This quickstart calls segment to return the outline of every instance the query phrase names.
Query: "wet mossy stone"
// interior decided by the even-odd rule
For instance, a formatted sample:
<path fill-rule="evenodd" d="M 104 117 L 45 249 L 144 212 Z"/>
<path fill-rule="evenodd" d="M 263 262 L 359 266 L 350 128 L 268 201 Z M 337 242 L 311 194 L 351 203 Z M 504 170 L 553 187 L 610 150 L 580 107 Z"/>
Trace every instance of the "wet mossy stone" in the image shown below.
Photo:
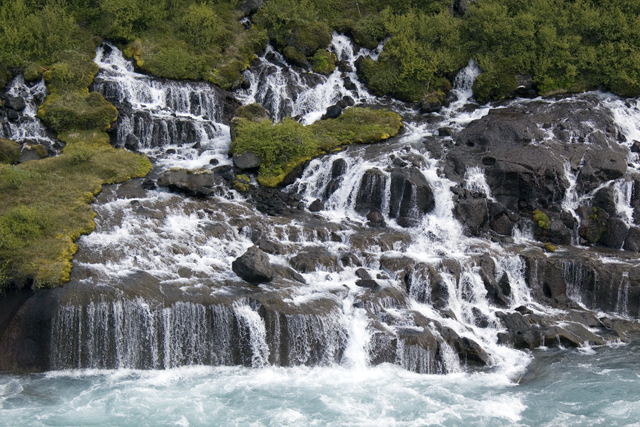
<path fill-rule="evenodd" d="M 242 170 L 250 169 L 254 169 L 259 167 L 261 163 L 261 159 L 252 151 L 247 151 L 242 154 L 233 156 L 233 162 L 236 167 Z"/>
<path fill-rule="evenodd" d="M 250 178 L 246 175 L 240 174 L 242 175 L 237 175 L 234 181 L 234 188 L 240 192 L 244 192 L 248 190 L 250 185 Z"/>
<path fill-rule="evenodd" d="M 301 67 L 306 68 L 310 65 L 305 54 L 293 46 L 288 46 L 283 49 L 283 54 L 289 63 Z"/>
<path fill-rule="evenodd" d="M 546 214 L 539 210 L 535 210 L 533 213 L 533 220 L 538 227 L 544 230 L 548 230 L 550 225 L 550 222 L 548 217 Z"/>
<path fill-rule="evenodd" d="M 50 93 L 38 109 L 37 116 L 49 127 L 57 132 L 63 132 L 69 130 L 90 130 L 97 129 L 105 132 L 117 118 L 118 114 L 117 109 L 111 104 L 98 92 L 89 92 L 88 87 L 99 70 L 97 66 L 89 57 L 71 55 L 67 62 L 61 62 L 54 65 L 51 69 L 44 73 L 44 78 Z"/>
<path fill-rule="evenodd" d="M 18 163 L 20 156 L 20 145 L 14 141 L 2 138 L 0 138 L 0 163 L 4 163 L 13 164 Z"/>
<path fill-rule="evenodd" d="M 427 113 L 436 112 L 441 110 L 443 101 L 444 95 L 441 93 L 432 92 L 423 97 L 420 102 L 420 113 Z"/>
<path fill-rule="evenodd" d="M 47 157 L 47 151 L 45 147 L 39 144 L 33 144 L 25 143 L 20 151 L 19 162 L 23 163 L 27 161 L 38 160 Z"/>

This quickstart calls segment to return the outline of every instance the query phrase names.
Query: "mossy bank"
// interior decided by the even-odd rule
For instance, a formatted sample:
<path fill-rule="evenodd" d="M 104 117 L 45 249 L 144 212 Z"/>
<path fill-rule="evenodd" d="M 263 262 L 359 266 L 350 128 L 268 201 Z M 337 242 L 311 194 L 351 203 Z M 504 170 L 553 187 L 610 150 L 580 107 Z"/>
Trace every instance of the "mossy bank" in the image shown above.
<path fill-rule="evenodd" d="M 347 109 L 339 118 L 323 120 L 306 127 L 290 118 L 286 118 L 280 123 L 274 124 L 262 115 L 254 113 L 261 107 L 254 105 L 242 108 L 233 122 L 231 154 L 238 156 L 250 152 L 255 154 L 259 160 L 258 182 L 265 186 L 274 187 L 281 183 L 288 174 L 305 162 L 315 157 L 354 143 L 375 143 L 396 135 L 402 126 L 401 117 L 396 113 L 385 110 L 373 110 L 366 108 L 355 107 Z"/>

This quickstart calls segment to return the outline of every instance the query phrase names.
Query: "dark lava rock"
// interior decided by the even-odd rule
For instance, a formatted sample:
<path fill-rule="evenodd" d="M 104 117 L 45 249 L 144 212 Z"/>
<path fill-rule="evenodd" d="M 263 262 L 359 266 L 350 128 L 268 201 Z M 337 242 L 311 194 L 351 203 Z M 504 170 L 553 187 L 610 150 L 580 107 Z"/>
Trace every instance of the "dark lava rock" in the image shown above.
<path fill-rule="evenodd" d="M 592 203 L 594 206 L 602 209 L 611 215 L 616 213 L 615 193 L 612 187 L 603 187 L 595 193 Z"/>
<path fill-rule="evenodd" d="M 624 249 L 628 251 L 640 252 L 640 227 L 632 226 L 629 230 L 626 238 L 624 244 Z"/>
<path fill-rule="evenodd" d="M 629 228 L 626 223 L 622 220 L 618 218 L 610 217 L 607 222 L 607 227 L 600 240 L 603 245 L 610 248 L 617 249 L 621 249 L 627 235 Z"/>
<path fill-rule="evenodd" d="M 309 211 L 314 212 L 318 212 L 324 210 L 324 204 L 321 200 L 317 199 L 316 199 L 308 206 Z"/>
<path fill-rule="evenodd" d="M 360 268 L 355 271 L 356 276 L 363 280 L 370 280 L 371 278 L 371 277 L 367 271 L 364 268 Z"/>
<path fill-rule="evenodd" d="M 337 264 L 337 258 L 326 250 L 324 247 L 311 247 L 304 249 L 295 256 L 289 259 L 289 264 L 296 270 L 301 273 L 313 272 L 320 268 L 326 271 L 335 271 Z"/>
<path fill-rule="evenodd" d="M 341 158 L 337 158 L 332 164 L 332 178 L 327 185 L 325 189 L 325 198 L 328 199 L 340 186 L 342 182 L 342 177 L 346 171 L 347 165 L 346 161 Z"/>
<path fill-rule="evenodd" d="M 25 110 L 26 104 L 24 98 L 18 96 L 16 97 L 8 95 L 3 96 L 3 106 L 6 108 L 12 109 L 19 112 Z"/>
<path fill-rule="evenodd" d="M 249 169 L 254 169 L 259 167 L 261 163 L 261 159 L 252 151 L 248 151 L 240 155 L 233 155 L 233 162 L 236 167 L 242 170 Z"/>
<path fill-rule="evenodd" d="M 346 90 L 353 91 L 357 89 L 357 88 L 356 84 L 348 77 L 345 77 L 344 80 L 344 86 Z"/>
<path fill-rule="evenodd" d="M 20 118 L 20 113 L 15 110 L 10 108 L 6 108 L 5 110 L 7 119 L 12 122 L 15 122 L 19 120 Z"/>
<path fill-rule="evenodd" d="M 232 266 L 232 270 L 240 277 L 246 281 L 253 284 L 257 284 L 269 282 L 274 278 L 274 271 L 270 264 L 268 255 L 255 246 L 253 246 L 246 251 L 242 256 L 233 261 Z"/>
<path fill-rule="evenodd" d="M 334 160 L 332 164 L 332 178 L 334 179 L 339 177 L 343 175 L 346 171 L 347 164 L 345 160 L 341 158 L 337 158 L 339 159 Z"/>
<path fill-rule="evenodd" d="M 501 214 L 495 219 L 490 223 L 490 228 L 497 233 L 503 235 L 510 236 L 512 233 L 515 224 L 510 220 L 508 214 Z"/>
<path fill-rule="evenodd" d="M 261 213 L 273 216 L 296 212 L 300 203 L 300 199 L 294 195 L 288 194 L 278 189 L 257 186 L 250 189 L 251 195 L 250 202 L 254 204 Z"/>
<path fill-rule="evenodd" d="M 371 289 L 375 289 L 380 288 L 378 284 L 375 280 L 371 279 L 360 279 L 356 281 L 356 285 L 362 287 Z"/>
<path fill-rule="evenodd" d="M 484 225 L 488 218 L 488 212 L 486 199 L 482 198 L 474 199 L 476 198 L 470 198 L 468 199 L 459 199 L 456 204 L 455 213 L 458 219 L 466 225 L 468 230 L 471 235 L 477 235 L 481 227 Z"/>
<path fill-rule="evenodd" d="M 451 179 L 461 183 L 469 167 L 480 167 L 484 169 L 486 179 L 494 198 L 512 212 L 531 212 L 536 209 L 545 209 L 559 212 L 569 183 L 565 176 L 564 165 L 569 163 L 577 177 L 577 189 L 580 197 L 603 183 L 622 176 L 626 170 L 626 149 L 618 143 L 618 133 L 610 112 L 597 107 L 599 101 L 594 98 L 584 97 L 580 99 L 562 100 L 551 104 L 538 101 L 491 110 L 486 116 L 472 122 L 454 137 L 456 142 L 446 154 L 444 172 Z M 541 123 L 548 124 L 543 128 L 537 125 Z"/>
<path fill-rule="evenodd" d="M 367 219 L 371 222 L 375 224 L 384 222 L 384 217 L 379 211 L 375 210 L 369 212 L 366 216 Z"/>
<path fill-rule="evenodd" d="M 415 227 L 419 225 L 420 221 L 414 218 L 402 217 L 403 216 L 396 218 L 396 223 L 400 226 L 406 228 Z"/>
<path fill-rule="evenodd" d="M 369 211 L 376 210 L 380 211 L 384 200 L 386 180 L 387 178 L 384 173 L 377 169 L 370 169 L 363 174 L 358 192 L 356 198 L 355 211 L 362 215 L 366 215 Z"/>
<path fill-rule="evenodd" d="M 432 210 L 435 206 L 435 200 L 433 192 L 428 182 L 420 170 L 414 167 L 408 168 L 395 168 L 391 173 L 391 185 L 389 209 L 389 218 L 403 217 L 410 218 L 418 218 Z"/>
<path fill-rule="evenodd" d="M 346 107 L 353 106 L 355 105 L 355 101 L 352 97 L 347 95 L 348 96 L 344 96 L 341 101 Z"/>
<path fill-rule="evenodd" d="M 342 109 L 340 106 L 336 105 L 331 105 L 333 106 L 328 107 L 324 116 L 328 119 L 335 119 L 339 117 L 342 113 Z"/>

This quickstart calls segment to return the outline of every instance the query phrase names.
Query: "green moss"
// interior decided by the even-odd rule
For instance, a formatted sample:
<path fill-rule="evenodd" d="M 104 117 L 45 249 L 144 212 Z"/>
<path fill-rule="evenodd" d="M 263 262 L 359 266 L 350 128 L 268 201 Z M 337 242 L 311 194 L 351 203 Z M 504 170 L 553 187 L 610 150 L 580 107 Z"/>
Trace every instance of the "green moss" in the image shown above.
<path fill-rule="evenodd" d="M 306 56 L 311 56 L 319 49 L 327 48 L 331 41 L 331 32 L 329 26 L 322 22 L 302 22 L 293 26 L 291 30 L 291 34 L 288 40 L 288 44 L 295 47 Z"/>
<path fill-rule="evenodd" d="M 533 220 L 539 228 L 543 229 L 544 230 L 548 230 L 550 226 L 550 222 L 548 216 L 541 211 L 536 209 L 533 213 Z"/>
<path fill-rule="evenodd" d="M 0 163 L 7 163 L 11 164 L 19 162 L 20 150 L 20 145 L 17 143 L 8 139 L 0 138 Z"/>
<path fill-rule="evenodd" d="M 54 286 L 67 281 L 71 266 L 71 258 L 77 249 L 74 242 L 80 235 L 90 233 L 94 229 L 93 212 L 88 204 L 100 190 L 103 184 L 121 182 L 134 177 L 146 176 L 152 165 L 145 157 L 111 147 L 107 134 L 95 131 L 73 131 L 59 134 L 59 138 L 67 144 L 61 156 L 21 164 L 16 166 L 0 165 L 0 192 L 3 196 L 3 203 L 0 210 L 0 259 L 4 259 L 8 275 L 14 283 L 23 283 L 32 278 L 37 286 Z"/>
<path fill-rule="evenodd" d="M 259 120 L 269 119 L 269 112 L 261 105 L 257 103 L 252 103 L 238 108 L 235 113 L 235 118 L 241 118 L 246 119 L 252 121 L 261 121 Z"/>
<path fill-rule="evenodd" d="M 338 119 L 321 121 L 309 126 L 304 126 L 290 118 L 285 118 L 282 123 L 274 124 L 265 119 L 257 122 L 242 118 L 234 118 L 236 132 L 231 147 L 232 154 L 242 154 L 248 151 L 254 152 L 262 161 L 257 179 L 262 186 L 274 187 L 281 183 L 283 179 L 299 165 L 321 154 L 329 152 L 340 146 L 355 143 L 371 143 L 381 141 L 397 134 L 402 125 L 400 116 L 395 113 L 384 110 L 370 110 L 366 108 L 349 108 Z"/>
<path fill-rule="evenodd" d="M 122 182 L 134 177 L 144 177 L 152 167 L 147 158 L 110 146 L 109 136 L 104 132 L 117 117 L 117 110 L 98 93 L 89 93 L 88 89 L 97 71 L 91 55 L 81 50 L 61 55 L 61 60 L 43 74 L 50 94 L 38 110 L 38 116 L 50 127 L 58 132 L 58 139 L 66 144 L 62 155 L 16 165 L 0 165 L 0 193 L 4 197 L 0 207 L 0 259 L 5 283 L 23 285 L 32 281 L 35 287 L 58 285 L 68 280 L 71 269 L 71 259 L 77 248 L 74 242 L 80 235 L 89 233 L 94 229 L 93 212 L 89 204 L 104 184 Z"/>
<path fill-rule="evenodd" d="M 117 118 L 117 109 L 111 104 L 106 101 L 101 94 L 84 89 L 64 92 L 53 92 L 38 109 L 38 117 L 48 126 L 58 132 L 60 132 L 70 129 L 98 129 L 106 131 Z"/>
<path fill-rule="evenodd" d="M 336 147 L 356 143 L 362 143 L 367 144 L 381 141 L 396 135 L 402 127 L 401 117 L 396 113 L 385 110 L 372 110 L 368 108 L 355 107 L 346 109 L 338 119 L 318 121 L 309 127 L 318 138 L 322 150 L 327 152 Z"/>
<path fill-rule="evenodd" d="M 328 75 L 332 73 L 335 69 L 335 64 L 337 59 L 335 54 L 323 49 L 318 49 L 312 58 L 312 68 L 314 72 L 321 74 Z"/>
<path fill-rule="evenodd" d="M 545 251 L 552 253 L 556 251 L 556 246 L 552 245 L 552 244 L 547 242 L 547 243 L 544 244 L 544 247 Z"/>
<path fill-rule="evenodd" d="M 592 207 L 591 215 L 590 213 L 587 217 L 588 223 L 587 228 L 582 230 L 581 236 L 591 243 L 595 243 L 599 241 L 603 234 L 607 232 L 607 220 L 608 216 L 605 211 L 597 207 Z"/>
<path fill-rule="evenodd" d="M 43 74 L 48 87 L 50 94 L 38 109 L 38 117 L 48 126 L 59 133 L 69 129 L 94 129 L 107 130 L 117 118 L 117 109 L 105 100 L 102 95 L 96 92 L 89 92 L 88 88 L 98 70 L 97 65 L 92 61 L 92 57 L 76 52 L 66 56 L 64 62 L 57 63 L 50 69 Z"/>

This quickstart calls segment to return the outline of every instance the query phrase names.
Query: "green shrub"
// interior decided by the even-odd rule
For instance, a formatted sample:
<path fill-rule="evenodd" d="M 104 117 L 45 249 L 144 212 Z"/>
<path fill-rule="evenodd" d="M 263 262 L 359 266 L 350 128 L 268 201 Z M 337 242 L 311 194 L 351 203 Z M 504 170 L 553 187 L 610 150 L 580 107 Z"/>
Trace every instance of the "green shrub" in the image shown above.
<path fill-rule="evenodd" d="M 225 45 L 230 41 L 230 37 L 224 30 L 224 23 L 221 19 L 209 5 L 205 4 L 191 4 L 184 15 L 179 20 L 179 31 L 186 41 L 194 46 L 203 47 L 207 47 L 216 44 Z"/>
<path fill-rule="evenodd" d="M 335 63 L 337 59 L 335 54 L 331 52 L 327 51 L 323 49 L 318 49 L 312 58 L 312 68 L 314 72 L 321 74 L 328 75 L 332 73 L 335 69 Z"/>

